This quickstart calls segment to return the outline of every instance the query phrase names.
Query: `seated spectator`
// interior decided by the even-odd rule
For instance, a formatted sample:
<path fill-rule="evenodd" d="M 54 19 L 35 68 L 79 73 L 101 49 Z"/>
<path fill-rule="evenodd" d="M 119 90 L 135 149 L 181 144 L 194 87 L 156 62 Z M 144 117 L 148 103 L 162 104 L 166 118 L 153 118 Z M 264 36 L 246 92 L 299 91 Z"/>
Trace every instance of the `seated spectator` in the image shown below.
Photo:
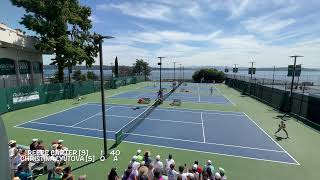
<path fill-rule="evenodd" d="M 38 143 L 38 139 L 32 139 L 32 143 L 30 145 L 30 150 L 32 151 L 37 150 Z"/>
<path fill-rule="evenodd" d="M 145 165 L 148 166 L 152 163 L 152 159 L 150 157 L 151 155 L 149 151 L 146 151 L 144 155 L 144 157 L 143 161 L 145 161 Z"/>
<path fill-rule="evenodd" d="M 211 161 L 212 160 L 208 160 L 206 165 L 204 166 L 203 171 L 208 171 L 209 168 L 213 174 L 215 170 L 213 165 Z"/>
<path fill-rule="evenodd" d="M 221 180 L 221 177 L 219 173 L 217 173 L 219 172 L 215 173 L 213 180 Z"/>
<path fill-rule="evenodd" d="M 22 161 L 26 161 L 28 159 L 28 155 L 26 150 L 24 149 L 20 149 L 20 153 Z"/>
<path fill-rule="evenodd" d="M 163 164 L 160 160 L 160 155 L 157 155 L 156 158 L 156 160 L 153 165 L 155 169 L 158 168 L 162 171 L 163 171 Z"/>
<path fill-rule="evenodd" d="M 58 145 L 62 147 L 61 148 L 64 150 L 65 150 L 69 149 L 62 144 L 62 143 L 65 141 L 61 139 L 58 140 Z"/>
<path fill-rule="evenodd" d="M 30 167 L 30 161 L 22 161 L 21 165 L 19 166 L 22 166 L 23 170 L 22 168 L 23 172 L 29 173 L 32 173 L 32 171 Z"/>
<path fill-rule="evenodd" d="M 154 168 L 153 173 L 154 174 L 154 178 L 152 179 L 157 180 L 164 180 L 162 176 L 162 170 L 159 168 Z"/>
<path fill-rule="evenodd" d="M 172 156 L 170 153 L 167 160 L 166 158 L 166 162 L 165 167 L 166 171 L 164 172 L 168 172 L 170 169 L 170 165 L 175 162 L 174 161 L 172 158 Z"/>
<path fill-rule="evenodd" d="M 8 144 L 9 146 L 9 157 L 11 158 L 14 156 L 14 152 L 16 148 L 17 150 L 16 145 L 16 141 L 14 140 L 10 140 Z"/>
<path fill-rule="evenodd" d="M 112 168 L 109 174 L 108 175 L 108 180 L 118 180 L 119 178 L 116 171 L 116 168 Z"/>
<path fill-rule="evenodd" d="M 133 156 L 132 159 L 132 161 L 130 163 L 132 167 L 133 170 L 138 170 L 139 166 L 140 168 L 140 164 L 141 163 L 137 162 L 137 156 Z"/>
<path fill-rule="evenodd" d="M 20 178 L 20 180 L 28 180 L 28 178 L 32 176 L 32 173 L 29 172 L 29 173 L 23 171 L 23 166 L 19 165 L 21 166 L 18 166 L 17 173 L 16 171 L 15 176 Z"/>
<path fill-rule="evenodd" d="M 45 150 L 45 148 L 42 140 L 39 140 L 37 146 L 36 145 L 36 150 Z"/>
<path fill-rule="evenodd" d="M 60 161 L 56 161 L 55 164 L 55 166 L 52 171 L 52 176 L 54 180 L 61 180 L 63 175 L 63 169 L 60 164 Z M 48 179 L 52 177 L 51 176 L 50 174 L 47 175 L 49 176 Z"/>
<path fill-rule="evenodd" d="M 143 161 L 143 156 L 141 155 L 141 151 L 142 150 L 138 149 L 136 154 L 137 158 L 136 161 L 140 163 Z"/>
<path fill-rule="evenodd" d="M 78 180 L 86 180 L 86 175 L 82 175 L 78 177 Z"/>
<path fill-rule="evenodd" d="M 146 166 L 142 166 L 139 168 L 138 175 L 138 180 L 149 180 L 148 173 L 148 168 Z"/>
<path fill-rule="evenodd" d="M 221 180 L 227 180 L 227 176 L 225 174 L 225 170 L 223 168 L 219 167 L 219 173 L 221 177 Z"/>
<path fill-rule="evenodd" d="M 72 173 L 72 169 L 71 166 L 67 166 L 64 170 L 64 173 L 62 177 L 62 180 L 74 180 L 74 177 Z"/>
<path fill-rule="evenodd" d="M 179 174 L 175 169 L 175 165 L 176 164 L 172 163 L 170 164 L 170 168 L 167 172 L 168 180 L 176 180 Z"/>
<path fill-rule="evenodd" d="M 21 156 L 18 151 L 18 149 L 14 149 L 14 154 L 11 158 L 10 165 L 11 165 L 11 169 L 13 173 L 14 175 L 16 171 L 17 172 L 19 166 L 21 165 L 22 161 Z"/>
<path fill-rule="evenodd" d="M 126 168 L 126 170 L 123 177 L 122 176 L 122 180 L 128 180 L 132 171 L 132 167 L 130 165 L 130 168 L 129 166 L 127 170 Z"/>

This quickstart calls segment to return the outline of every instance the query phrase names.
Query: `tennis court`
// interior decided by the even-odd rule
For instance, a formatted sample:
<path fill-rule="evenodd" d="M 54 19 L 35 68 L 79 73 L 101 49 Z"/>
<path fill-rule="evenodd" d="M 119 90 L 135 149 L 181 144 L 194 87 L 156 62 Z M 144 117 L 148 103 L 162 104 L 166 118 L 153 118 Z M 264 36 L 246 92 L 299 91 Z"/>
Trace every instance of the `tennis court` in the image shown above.
<path fill-rule="evenodd" d="M 136 129 L 129 133 L 125 141 L 162 147 L 171 147 L 177 149 L 217 154 L 236 157 L 298 165 L 299 163 L 290 155 L 262 129 L 244 113 L 240 112 L 227 112 L 198 110 L 161 108 L 157 107 Z M 14 127 L 43 131 L 54 132 L 82 136 L 98 138 L 102 138 L 102 122 L 101 105 L 94 103 L 90 103 L 81 105 L 43 117 L 20 124 Z M 144 111 L 147 107 L 141 106 L 138 110 L 133 109 L 137 106 L 121 105 L 106 105 L 107 125 L 107 137 L 114 140 L 115 132 L 125 125 Z"/>
<path fill-rule="evenodd" d="M 211 94 L 204 94 L 200 92 L 198 93 L 176 93 L 180 91 L 180 89 L 185 87 L 186 86 L 181 86 L 176 90 L 177 91 L 167 98 L 167 101 L 171 101 L 174 99 L 179 99 L 183 102 L 202 103 L 220 104 L 223 105 L 235 105 L 233 102 L 223 95 L 221 94 L 215 94 L 209 95 Z M 157 97 L 157 93 L 156 91 L 152 92 L 140 91 L 129 91 L 127 92 L 121 93 L 111 97 L 110 98 L 134 99 L 136 99 L 137 100 L 141 98 L 145 98 L 156 99 Z M 171 89 L 168 85 L 167 92 Z M 145 86 L 148 88 L 154 88 L 151 86 Z M 208 89 L 208 93 L 209 93 L 209 87 Z"/>

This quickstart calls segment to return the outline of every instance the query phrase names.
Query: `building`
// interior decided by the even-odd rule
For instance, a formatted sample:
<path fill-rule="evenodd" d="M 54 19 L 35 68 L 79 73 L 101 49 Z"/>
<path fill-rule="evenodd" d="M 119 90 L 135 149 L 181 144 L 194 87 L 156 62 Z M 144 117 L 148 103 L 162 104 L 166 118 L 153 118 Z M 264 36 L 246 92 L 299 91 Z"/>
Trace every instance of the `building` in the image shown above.
<path fill-rule="evenodd" d="M 0 78 L 0 88 L 17 87 L 22 86 L 35 85 L 39 85 L 43 83 L 43 64 L 42 53 L 36 50 L 34 46 L 36 42 L 36 39 L 30 36 L 26 36 L 25 33 L 20 30 L 13 29 L 9 27 L 4 24 L 0 23 Z"/>

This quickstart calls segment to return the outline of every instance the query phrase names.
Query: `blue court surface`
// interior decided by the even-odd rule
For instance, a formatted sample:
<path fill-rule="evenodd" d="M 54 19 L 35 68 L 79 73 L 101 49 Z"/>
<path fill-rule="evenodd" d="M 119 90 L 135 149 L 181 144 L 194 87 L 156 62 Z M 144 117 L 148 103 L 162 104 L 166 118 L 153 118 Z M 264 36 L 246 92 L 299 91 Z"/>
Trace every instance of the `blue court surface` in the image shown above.
<path fill-rule="evenodd" d="M 188 93 L 177 93 L 175 92 L 166 99 L 167 101 L 171 101 L 174 99 L 179 99 L 183 102 L 203 103 L 207 103 L 225 105 L 234 105 L 234 103 L 222 95 L 213 94 L 211 95 L 198 94 Z M 150 92 L 132 91 L 122 93 L 118 94 L 111 97 L 109 98 L 115 98 L 130 99 L 134 99 L 138 100 L 140 98 L 145 98 L 156 99 L 157 97 L 157 93 L 155 92 Z"/>
<path fill-rule="evenodd" d="M 150 145 L 162 147 L 217 154 L 236 157 L 298 165 L 299 163 L 290 155 L 260 127 L 244 113 L 238 112 L 205 111 L 201 110 L 177 109 L 159 108 L 159 107 L 149 115 L 136 129 L 129 133 L 125 141 L 134 143 Z M 24 123 L 16 126 L 18 128 L 22 128 L 43 131 L 60 133 L 97 138 L 103 138 L 101 106 L 99 104 L 92 103 L 80 105 L 48 116 L 47 116 Z M 114 139 L 115 132 L 142 112 L 147 108 L 142 105 L 140 109 L 132 110 L 136 106 L 120 105 L 106 105 L 107 125 L 107 135 L 108 139 Z"/>

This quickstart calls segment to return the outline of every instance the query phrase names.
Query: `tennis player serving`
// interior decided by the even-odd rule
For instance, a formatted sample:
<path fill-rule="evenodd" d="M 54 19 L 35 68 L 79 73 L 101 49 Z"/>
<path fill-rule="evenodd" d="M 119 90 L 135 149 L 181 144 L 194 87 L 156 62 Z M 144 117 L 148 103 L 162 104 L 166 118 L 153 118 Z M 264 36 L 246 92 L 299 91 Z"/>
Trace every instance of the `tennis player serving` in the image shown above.
<path fill-rule="evenodd" d="M 278 125 L 280 127 L 278 129 L 275 133 L 275 137 L 276 135 L 276 134 L 282 130 L 284 131 L 287 137 L 285 138 L 289 138 L 288 133 L 286 130 L 286 123 L 285 125 L 284 121 L 280 121 L 282 122 Z"/>

